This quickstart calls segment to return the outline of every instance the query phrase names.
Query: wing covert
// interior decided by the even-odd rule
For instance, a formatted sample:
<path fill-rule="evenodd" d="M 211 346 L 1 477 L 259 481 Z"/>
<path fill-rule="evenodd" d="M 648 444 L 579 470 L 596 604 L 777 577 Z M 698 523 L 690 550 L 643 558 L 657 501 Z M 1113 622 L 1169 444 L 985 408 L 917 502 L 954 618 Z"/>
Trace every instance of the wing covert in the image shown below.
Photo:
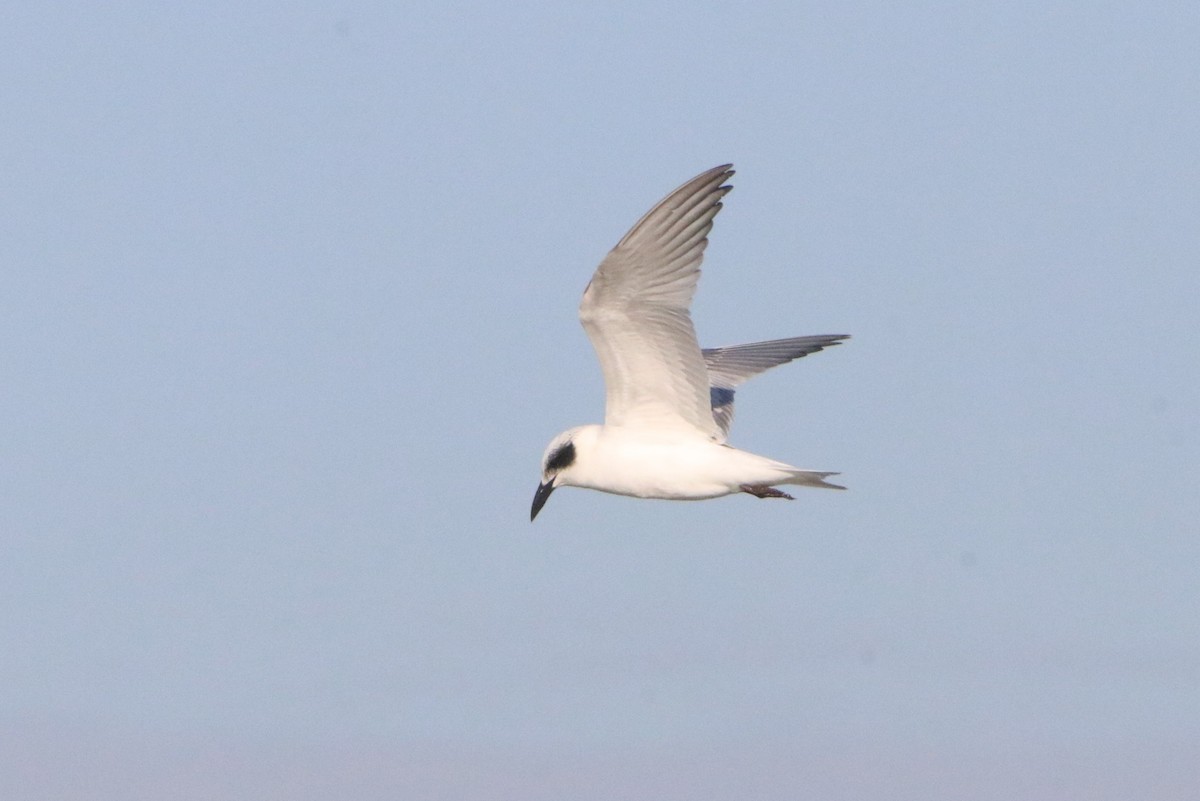
<path fill-rule="evenodd" d="M 602 261 L 584 292 L 579 316 L 599 358 L 606 384 L 606 425 L 689 425 L 719 440 L 723 436 L 713 416 L 709 391 L 709 371 L 699 347 L 689 313 L 714 217 L 722 207 L 721 200 L 731 187 L 722 184 L 734 173 L 728 164 L 701 173 L 668 195 L 640 219 Z"/>

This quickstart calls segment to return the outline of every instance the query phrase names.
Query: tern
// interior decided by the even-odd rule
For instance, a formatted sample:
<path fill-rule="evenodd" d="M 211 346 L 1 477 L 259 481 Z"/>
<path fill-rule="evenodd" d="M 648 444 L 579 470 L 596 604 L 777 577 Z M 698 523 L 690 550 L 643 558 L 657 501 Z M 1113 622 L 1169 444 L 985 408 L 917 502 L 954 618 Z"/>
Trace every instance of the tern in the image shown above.
<path fill-rule="evenodd" d="M 642 217 L 601 262 L 584 292 L 579 311 L 581 322 L 596 352 L 606 385 L 605 422 L 571 428 L 552 439 L 543 456 L 540 482 L 532 502 L 531 522 L 557 487 L 570 486 L 641 498 L 698 500 L 745 492 L 759 498 L 792 498 L 774 485 L 793 485 L 845 489 L 824 479 L 837 473 L 802 469 L 726 445 L 733 414 L 733 398 L 737 386 L 763 371 L 840 343 L 849 335 L 817 335 L 701 350 L 689 313 L 708 236 L 734 173 L 729 164 L 707 170 L 674 190 Z"/>

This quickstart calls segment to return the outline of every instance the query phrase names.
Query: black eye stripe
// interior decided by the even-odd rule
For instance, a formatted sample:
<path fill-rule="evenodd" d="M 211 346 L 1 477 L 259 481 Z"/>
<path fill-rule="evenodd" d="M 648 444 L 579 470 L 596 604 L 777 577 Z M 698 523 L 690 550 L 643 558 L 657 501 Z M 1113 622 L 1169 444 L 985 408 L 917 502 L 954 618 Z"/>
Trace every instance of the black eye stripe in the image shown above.
<path fill-rule="evenodd" d="M 557 472 L 567 467 L 573 463 L 576 456 L 575 448 L 572 442 L 567 442 L 555 451 L 546 462 L 546 472 Z"/>

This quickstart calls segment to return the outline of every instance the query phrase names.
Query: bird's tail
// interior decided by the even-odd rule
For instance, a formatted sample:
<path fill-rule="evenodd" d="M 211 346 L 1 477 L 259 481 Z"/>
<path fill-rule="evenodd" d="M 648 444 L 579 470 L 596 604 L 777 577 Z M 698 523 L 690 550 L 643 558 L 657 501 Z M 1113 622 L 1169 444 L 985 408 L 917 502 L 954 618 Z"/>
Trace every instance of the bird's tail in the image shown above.
<path fill-rule="evenodd" d="M 843 490 L 847 487 L 825 481 L 825 477 L 839 475 L 839 472 L 825 472 L 795 469 L 793 468 L 789 477 L 776 483 Z"/>

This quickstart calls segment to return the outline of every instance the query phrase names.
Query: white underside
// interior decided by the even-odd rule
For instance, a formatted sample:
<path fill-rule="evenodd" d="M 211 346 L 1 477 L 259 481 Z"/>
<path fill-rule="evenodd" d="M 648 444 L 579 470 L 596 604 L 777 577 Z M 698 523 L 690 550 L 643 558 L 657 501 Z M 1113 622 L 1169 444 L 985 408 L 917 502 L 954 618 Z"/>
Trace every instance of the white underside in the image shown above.
<path fill-rule="evenodd" d="M 832 473 L 804 470 L 712 441 L 698 432 L 682 429 L 670 430 L 605 426 L 586 426 L 574 438 L 580 453 L 576 463 L 560 477 L 559 484 L 582 487 L 626 496 L 679 500 L 695 500 L 713 498 L 743 491 L 743 486 L 770 486 L 784 484 L 837 487 L 822 480 Z"/>

